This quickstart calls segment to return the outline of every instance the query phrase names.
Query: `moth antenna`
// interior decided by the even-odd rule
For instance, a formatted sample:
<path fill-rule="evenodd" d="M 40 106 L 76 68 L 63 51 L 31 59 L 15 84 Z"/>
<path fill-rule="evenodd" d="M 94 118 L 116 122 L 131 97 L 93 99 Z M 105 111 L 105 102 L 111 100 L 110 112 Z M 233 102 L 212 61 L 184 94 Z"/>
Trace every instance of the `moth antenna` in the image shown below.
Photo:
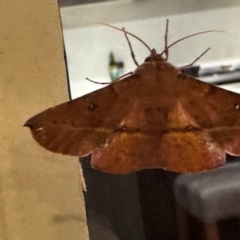
<path fill-rule="evenodd" d="M 193 66 L 194 63 L 196 62 L 204 55 L 211 49 L 209 48 L 207 49 L 199 56 L 191 63 L 185 66 L 178 68 L 181 70 L 185 68 L 187 68 Z"/>
<path fill-rule="evenodd" d="M 117 30 L 125 33 L 133 37 L 142 43 L 150 52 L 151 53 L 152 53 L 152 49 L 141 39 L 135 35 L 127 31 L 117 27 L 104 23 L 98 22 L 91 22 L 91 23 L 103 25 Z"/>
<path fill-rule="evenodd" d="M 137 63 L 136 59 L 132 46 L 130 41 L 124 28 L 122 29 L 124 33 L 124 34 L 129 46 L 132 58 L 134 62 L 137 67 L 139 66 L 138 61 Z"/>
<path fill-rule="evenodd" d="M 191 34 L 180 39 L 174 42 L 165 48 L 160 54 L 161 55 L 165 53 L 165 52 L 169 50 L 169 48 L 170 48 L 179 42 L 188 38 L 198 35 L 207 33 L 216 32 L 223 32 L 225 31 L 213 30 L 207 30 L 209 31 L 204 31 L 192 34 Z"/>
<path fill-rule="evenodd" d="M 110 84 L 112 82 L 97 82 L 92 80 L 88 78 L 85 79 L 93 83 L 105 85 L 106 84 Z"/>
<path fill-rule="evenodd" d="M 169 54 L 168 47 L 168 33 L 169 25 L 169 21 L 167 18 L 166 23 L 165 38 L 165 47 L 164 45 L 165 51 L 164 50 L 165 54 L 165 61 L 169 60 L 168 59 Z"/>

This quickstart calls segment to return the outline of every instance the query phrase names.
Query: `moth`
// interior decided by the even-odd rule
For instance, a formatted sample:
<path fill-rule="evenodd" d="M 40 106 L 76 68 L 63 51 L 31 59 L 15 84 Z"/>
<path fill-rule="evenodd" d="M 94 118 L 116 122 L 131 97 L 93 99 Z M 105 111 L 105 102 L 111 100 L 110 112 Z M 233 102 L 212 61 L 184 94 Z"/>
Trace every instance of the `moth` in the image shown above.
<path fill-rule="evenodd" d="M 168 25 L 168 20 L 165 35 L 165 50 L 159 54 L 136 36 L 123 29 L 117 29 L 123 31 L 128 42 L 133 58 L 137 65 L 128 35 L 130 35 L 138 39 L 149 49 L 150 53 L 143 64 L 137 66 L 135 71 L 124 76 L 120 79 L 101 89 L 76 99 L 46 110 L 27 120 L 25 126 L 29 127 L 34 138 L 41 146 L 53 152 L 76 156 L 86 156 L 91 154 L 91 166 L 101 171 L 116 174 L 123 174 L 144 169 L 159 168 L 179 172 L 198 172 L 218 167 L 224 164 L 226 153 L 233 155 L 240 155 L 240 95 L 203 82 L 189 76 L 181 74 L 180 69 L 167 62 L 169 48 L 181 40 L 204 32 L 193 34 L 168 45 L 167 41 Z"/>

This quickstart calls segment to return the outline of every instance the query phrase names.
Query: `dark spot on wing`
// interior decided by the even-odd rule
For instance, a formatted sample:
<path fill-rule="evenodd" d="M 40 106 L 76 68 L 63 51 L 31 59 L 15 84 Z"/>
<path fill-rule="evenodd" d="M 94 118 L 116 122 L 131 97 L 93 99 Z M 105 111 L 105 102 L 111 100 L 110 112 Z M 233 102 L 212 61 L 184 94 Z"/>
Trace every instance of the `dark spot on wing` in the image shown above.
<path fill-rule="evenodd" d="M 164 133 L 165 134 L 174 133 L 172 132 L 177 133 L 182 133 L 193 132 L 197 132 L 202 131 L 202 130 L 193 126 L 187 126 L 183 128 L 174 128 L 165 130 Z"/>
<path fill-rule="evenodd" d="M 150 114 L 152 110 L 152 109 L 153 108 L 149 107 L 145 109 L 145 114 Z"/>
<path fill-rule="evenodd" d="M 185 78 L 186 80 L 187 76 L 183 74 L 179 74 L 177 77 L 184 80 Z"/>
<path fill-rule="evenodd" d="M 129 128 L 127 126 L 123 125 L 121 126 L 120 126 L 114 131 L 119 132 L 129 132 Z"/>
<path fill-rule="evenodd" d="M 219 89 L 209 84 L 208 86 L 207 93 L 205 93 L 211 95 L 216 93 Z"/>
<path fill-rule="evenodd" d="M 94 111 L 97 107 L 97 105 L 92 103 L 88 105 L 88 110 L 90 111 Z"/>

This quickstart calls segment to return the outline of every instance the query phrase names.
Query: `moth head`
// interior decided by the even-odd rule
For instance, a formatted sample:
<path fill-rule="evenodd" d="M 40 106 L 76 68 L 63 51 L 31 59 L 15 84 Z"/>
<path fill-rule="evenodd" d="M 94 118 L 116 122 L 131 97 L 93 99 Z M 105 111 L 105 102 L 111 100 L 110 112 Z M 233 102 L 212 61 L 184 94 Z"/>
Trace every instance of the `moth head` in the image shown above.
<path fill-rule="evenodd" d="M 157 54 L 156 50 L 154 49 L 152 49 L 151 52 L 150 56 L 148 56 L 145 60 L 145 62 L 162 62 L 167 60 L 161 56 L 163 55 L 161 54 Z"/>

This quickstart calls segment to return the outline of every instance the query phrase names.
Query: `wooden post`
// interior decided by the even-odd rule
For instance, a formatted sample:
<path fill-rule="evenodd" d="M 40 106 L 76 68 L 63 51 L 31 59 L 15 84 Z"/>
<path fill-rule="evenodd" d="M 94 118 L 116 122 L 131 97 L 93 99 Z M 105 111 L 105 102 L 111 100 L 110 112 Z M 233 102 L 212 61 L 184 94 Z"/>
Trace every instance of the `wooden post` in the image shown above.
<path fill-rule="evenodd" d="M 25 0 L 19 1 L 10 0 L 1 2 L 0 13 L 0 124 L 1 147 L 0 156 L 0 240 L 24 240 L 28 239 L 41 240 L 64 240 L 68 239 L 75 240 L 83 240 L 88 239 L 84 205 L 79 182 L 79 167 L 77 158 L 64 157 L 60 155 L 51 153 L 38 146 L 31 136 L 29 130 L 23 127 L 24 122 L 33 115 L 44 109 L 68 100 L 68 95 L 66 75 L 66 67 L 64 61 L 62 31 L 57 0 Z"/>

